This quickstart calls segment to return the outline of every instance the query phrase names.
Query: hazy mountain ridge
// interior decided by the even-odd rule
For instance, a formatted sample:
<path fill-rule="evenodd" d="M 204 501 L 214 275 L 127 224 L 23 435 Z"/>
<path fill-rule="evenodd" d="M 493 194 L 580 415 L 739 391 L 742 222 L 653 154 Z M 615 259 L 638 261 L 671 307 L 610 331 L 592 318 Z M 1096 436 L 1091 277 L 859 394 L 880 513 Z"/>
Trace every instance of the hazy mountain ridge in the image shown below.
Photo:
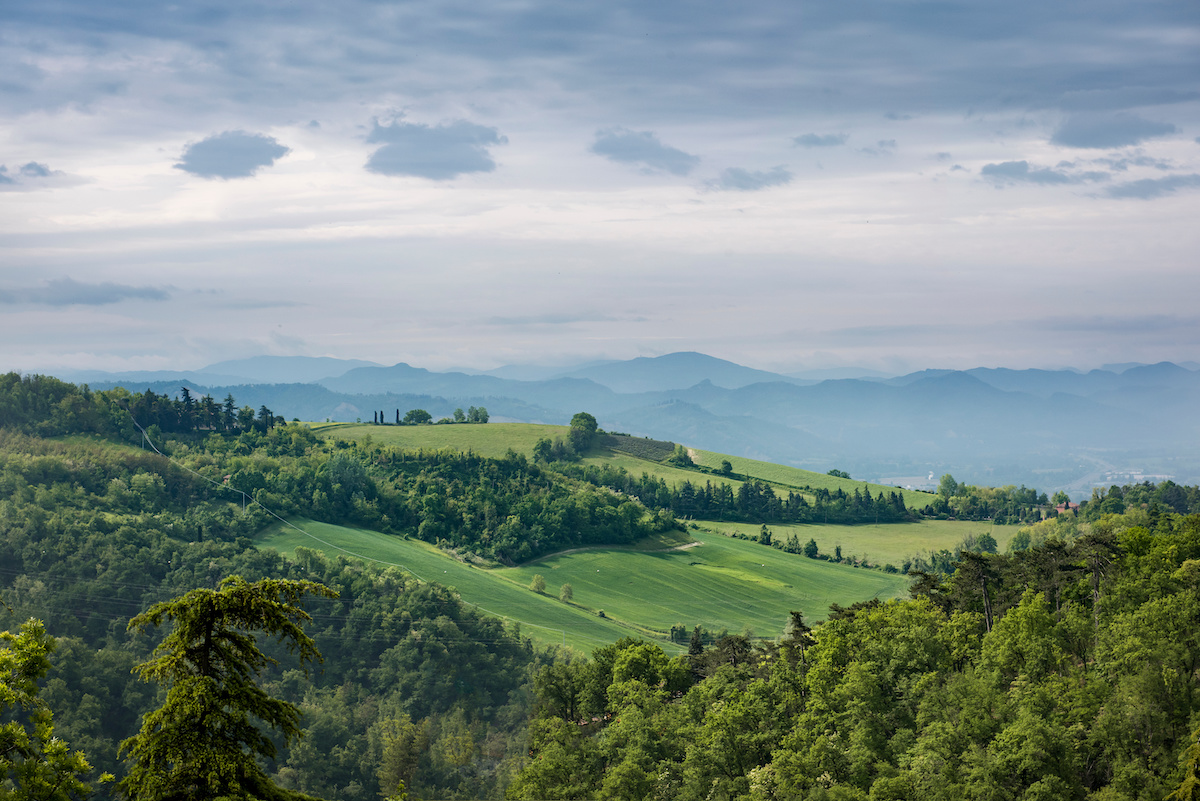
<path fill-rule="evenodd" d="M 289 419 L 371 420 L 379 410 L 389 422 L 397 409 L 424 408 L 437 419 L 469 405 L 485 405 L 495 420 L 562 424 L 580 409 L 596 414 L 603 428 L 684 442 L 692 446 L 823 470 L 835 465 L 865 477 L 952 472 L 961 479 L 1033 485 L 1050 474 L 1058 485 L 1088 486 L 1113 470 L 1173 475 L 1183 482 L 1200 479 L 1200 459 L 1190 446 L 1200 432 L 1192 411 L 1200 404 L 1200 373 L 1169 363 L 1087 372 L 977 368 L 968 371 L 926 370 L 886 380 L 873 378 L 803 381 L 695 353 L 591 364 L 539 380 L 519 380 L 492 375 L 433 371 L 403 363 L 388 367 L 351 361 L 270 357 L 219 363 L 195 372 L 115 374 L 93 386 L 118 385 L 174 394 L 184 382 L 197 394 L 234 395 L 240 405 L 265 405 Z M 279 383 L 211 380 L 254 368 L 267 375 L 329 374 L 313 381 Z M 997 475 L 1000 464 L 1026 466 Z"/>

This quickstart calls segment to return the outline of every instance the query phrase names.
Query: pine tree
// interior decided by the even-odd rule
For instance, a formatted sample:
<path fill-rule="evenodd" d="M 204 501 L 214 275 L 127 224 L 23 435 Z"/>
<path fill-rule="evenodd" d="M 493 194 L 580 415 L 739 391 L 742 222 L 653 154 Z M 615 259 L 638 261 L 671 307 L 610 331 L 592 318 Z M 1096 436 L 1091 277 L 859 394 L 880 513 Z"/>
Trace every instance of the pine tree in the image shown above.
<path fill-rule="evenodd" d="M 170 620 L 175 625 L 147 662 L 137 666 L 142 678 L 167 686 L 165 705 L 144 717 L 141 731 L 120 746 L 130 763 L 128 775 L 120 784 L 127 798 L 136 801 L 168 799 L 304 799 L 308 797 L 275 786 L 258 763 L 259 758 L 273 760 L 277 751 L 270 737 L 259 729 L 260 722 L 281 731 L 285 744 L 301 735 L 299 708 L 270 696 L 253 681 L 267 664 L 276 662 L 258 648 L 255 631 L 279 638 L 305 663 L 322 660 L 315 643 L 300 627 L 311 618 L 298 604 L 306 593 L 337 598 L 337 593 L 315 582 L 264 579 L 252 584 L 234 575 L 224 580 L 217 590 L 197 589 L 171 601 L 160 603 L 130 621 L 129 628 L 142 631 Z"/>

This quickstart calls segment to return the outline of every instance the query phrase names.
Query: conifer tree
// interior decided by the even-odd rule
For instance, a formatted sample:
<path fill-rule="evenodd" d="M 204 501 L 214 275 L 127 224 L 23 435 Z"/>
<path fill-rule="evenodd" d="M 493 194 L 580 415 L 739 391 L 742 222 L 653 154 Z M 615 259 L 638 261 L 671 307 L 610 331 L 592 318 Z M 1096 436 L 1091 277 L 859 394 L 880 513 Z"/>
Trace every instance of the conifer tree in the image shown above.
<path fill-rule="evenodd" d="M 299 709 L 292 704 L 271 697 L 254 682 L 265 666 L 275 662 L 258 648 L 255 631 L 279 638 L 304 663 L 322 660 L 315 643 L 300 627 L 311 618 L 298 604 L 306 593 L 337 598 L 337 593 L 315 582 L 265 579 L 250 584 L 238 575 L 226 578 L 217 590 L 199 589 L 155 606 L 130 621 L 129 628 L 142 631 L 170 620 L 175 625 L 147 662 L 137 666 L 142 678 L 167 686 L 165 705 L 144 717 L 141 731 L 120 746 L 130 763 L 128 775 L 120 785 L 131 801 L 156 801 L 168 799 L 305 799 L 309 797 L 274 786 L 257 760 L 275 758 L 276 749 L 269 736 L 259 729 L 259 722 L 281 731 L 285 744 L 301 735 Z"/>

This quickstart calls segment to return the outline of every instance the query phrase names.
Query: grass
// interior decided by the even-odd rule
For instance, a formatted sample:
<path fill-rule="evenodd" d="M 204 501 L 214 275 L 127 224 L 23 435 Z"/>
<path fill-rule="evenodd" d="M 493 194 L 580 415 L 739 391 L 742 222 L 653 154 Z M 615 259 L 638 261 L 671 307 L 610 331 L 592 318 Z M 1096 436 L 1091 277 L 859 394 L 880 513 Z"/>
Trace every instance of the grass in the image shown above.
<path fill-rule="evenodd" d="M 522 585 L 502 577 L 493 571 L 470 566 L 424 542 L 405 539 L 372 531 L 303 520 L 294 520 L 303 533 L 281 523 L 273 525 L 256 536 L 255 545 L 290 555 L 298 545 L 320 551 L 331 557 L 344 555 L 383 565 L 395 566 L 425 581 L 432 581 L 454 588 L 464 601 L 490 614 L 522 624 L 522 634 L 545 645 L 564 645 L 585 654 L 600 646 L 629 635 L 645 634 L 558 601 L 556 586 L 553 596 L 536 594 L 528 589 L 528 579 Z"/>
<path fill-rule="evenodd" d="M 503 458 L 510 449 L 530 456 L 537 439 L 564 436 L 569 429 L 564 426 L 505 423 L 404 426 L 360 424 L 311 424 L 314 432 L 327 439 L 361 440 L 369 436 L 374 444 L 409 449 L 448 449 L 465 452 L 469 450 L 484 457 Z"/>
<path fill-rule="evenodd" d="M 816 541 L 821 554 L 833 554 L 836 546 L 841 544 L 843 557 L 867 558 L 872 565 L 892 564 L 899 568 L 904 560 L 920 552 L 954 549 L 968 534 L 990 533 L 996 540 L 1000 551 L 1004 552 L 1018 526 L 994 526 L 989 522 L 938 520 L 922 520 L 912 523 L 868 524 L 851 526 L 841 525 L 767 525 L 774 539 L 784 539 L 794 533 L 802 546 L 811 538 Z M 756 537 L 762 527 L 758 524 L 719 522 L 699 522 L 704 528 L 724 532 L 737 532 Z"/>
<path fill-rule="evenodd" d="M 777 485 L 795 487 L 810 486 L 815 489 L 826 488 L 833 491 L 839 488 L 852 495 L 855 489 L 860 489 L 867 482 L 846 479 L 778 464 L 695 449 L 695 461 L 702 466 L 718 469 L 724 459 L 730 462 L 735 473 L 752 476 Z M 883 485 L 867 483 L 873 497 L 882 491 L 886 495 L 891 492 L 900 491 L 903 495 L 905 503 L 909 508 L 921 509 L 933 500 L 934 494 Z"/>
<path fill-rule="evenodd" d="M 516 568 L 485 569 L 469 566 L 425 543 L 365 530 L 297 520 L 307 534 L 279 523 L 259 534 L 255 544 L 290 554 L 297 545 L 399 567 L 419 577 L 454 587 L 464 601 L 495 615 L 520 622 L 524 634 L 544 644 L 566 645 L 584 653 L 626 635 L 659 639 L 668 652 L 679 653 L 683 648 L 663 640 L 674 623 L 742 633 L 747 628 L 761 636 L 778 636 L 791 610 L 801 609 L 810 620 L 825 619 L 830 602 L 845 605 L 874 597 L 889 598 L 906 594 L 908 578 L 812 560 L 713 532 L 691 531 L 697 546 L 664 551 L 679 539 L 646 542 L 633 547 L 588 548 L 549 556 Z M 535 573 L 544 577 L 547 587 L 545 596 L 527 589 Z M 575 591 L 572 604 L 556 600 L 560 586 L 569 582 Z"/>

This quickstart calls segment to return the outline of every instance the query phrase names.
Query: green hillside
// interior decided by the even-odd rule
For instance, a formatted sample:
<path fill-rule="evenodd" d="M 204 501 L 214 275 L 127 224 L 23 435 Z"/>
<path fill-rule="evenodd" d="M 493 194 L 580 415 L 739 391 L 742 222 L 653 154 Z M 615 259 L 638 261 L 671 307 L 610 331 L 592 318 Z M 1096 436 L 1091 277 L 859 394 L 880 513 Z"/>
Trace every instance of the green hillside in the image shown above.
<path fill-rule="evenodd" d="M 382 426 L 350 423 L 346 424 L 312 424 L 313 430 L 324 438 L 363 439 L 369 436 L 375 444 L 415 449 L 451 449 L 496 458 L 502 457 L 509 449 L 531 456 L 538 439 L 564 436 L 569 429 L 565 426 L 543 425 L 519 423 L 489 423 L 485 425 L 466 425 Z M 784 488 L 808 487 L 835 490 L 840 488 L 849 494 L 861 489 L 865 482 L 841 478 L 778 464 L 695 449 L 691 449 L 696 462 L 702 466 L 718 470 L 723 460 L 729 460 L 735 474 L 760 480 Z M 736 489 L 741 480 L 676 467 L 641 458 L 620 450 L 600 448 L 591 452 L 582 460 L 584 464 L 614 464 L 637 476 L 644 472 L 673 484 L 684 481 L 728 483 Z M 933 494 L 868 483 L 872 495 L 900 491 L 908 508 L 922 508 L 932 500 Z"/>
<path fill-rule="evenodd" d="M 812 620 L 825 619 L 830 603 L 847 604 L 876 597 L 889 598 L 905 595 L 909 581 L 906 577 L 815 561 L 714 532 L 691 532 L 695 545 L 667 550 L 609 547 L 590 548 L 553 555 L 516 568 L 483 569 L 466 564 L 427 544 L 366 530 L 297 520 L 298 529 L 278 523 L 256 537 L 256 545 L 288 553 L 300 546 L 399 567 L 421 578 L 452 586 L 465 601 L 491 613 L 520 622 L 524 633 L 545 644 L 565 644 L 582 652 L 630 634 L 665 639 L 674 624 L 740 632 L 749 627 L 759 636 L 778 636 L 791 610 L 800 609 Z M 542 575 L 547 583 L 545 596 L 527 589 L 534 575 Z M 563 583 L 571 583 L 575 597 L 570 605 L 556 599 Z"/>
<path fill-rule="evenodd" d="M 848 493 L 867 485 L 873 495 L 898 491 L 902 493 L 906 505 L 911 509 L 920 509 L 932 501 L 935 496 L 929 493 L 847 479 L 778 464 L 694 449 L 694 460 L 700 465 L 715 469 L 719 468 L 723 460 L 729 460 L 734 473 L 750 476 L 782 486 L 824 488 L 833 491 L 839 488 Z"/>
<path fill-rule="evenodd" d="M 447 448 L 463 452 L 470 451 L 489 458 L 502 458 L 510 449 L 530 456 L 537 440 L 546 437 L 563 436 L 568 429 L 564 426 L 509 423 L 401 426 L 346 423 L 318 424 L 310 425 L 319 436 L 329 439 L 361 440 L 369 436 L 375 444 L 412 449 L 438 449 Z"/>
<path fill-rule="evenodd" d="M 767 525 L 774 539 L 785 539 L 793 533 L 802 545 L 811 538 L 816 542 L 822 555 L 833 554 L 837 546 L 841 545 L 843 557 L 869 560 L 870 565 L 891 564 L 899 568 L 905 560 L 920 552 L 947 550 L 952 551 L 970 534 L 978 535 L 988 533 L 996 540 L 1000 551 L 1006 550 L 1009 539 L 1018 531 L 1018 526 L 994 526 L 988 522 L 923 519 L 915 522 L 894 524 L 832 525 Z M 700 524 L 715 530 L 757 536 L 761 525 L 723 521 Z"/>

